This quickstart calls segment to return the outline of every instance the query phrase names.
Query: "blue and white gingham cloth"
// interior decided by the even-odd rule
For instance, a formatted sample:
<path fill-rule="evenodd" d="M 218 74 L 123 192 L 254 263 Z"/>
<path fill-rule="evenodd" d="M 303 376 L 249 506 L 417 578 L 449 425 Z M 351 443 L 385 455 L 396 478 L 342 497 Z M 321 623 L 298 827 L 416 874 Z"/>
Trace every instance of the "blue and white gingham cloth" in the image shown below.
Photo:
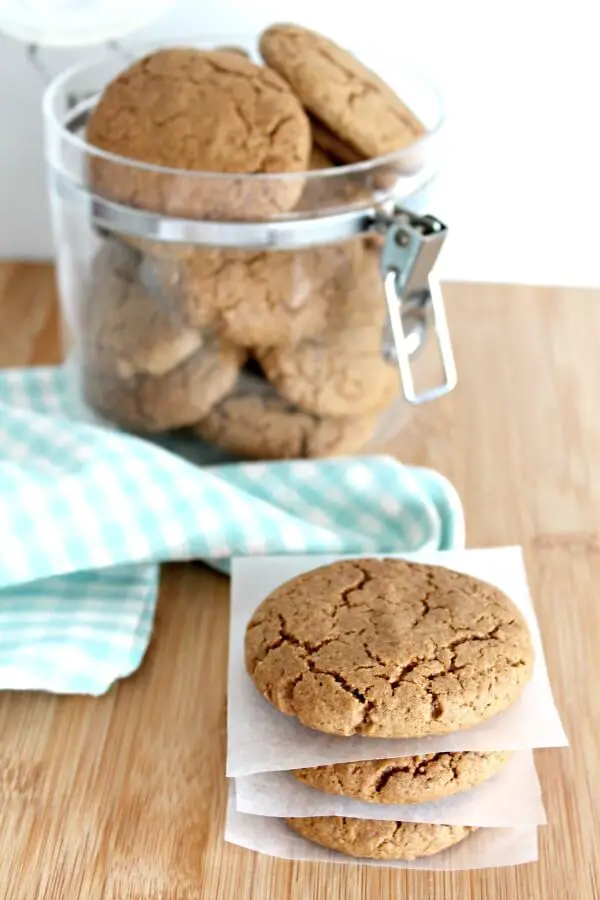
<path fill-rule="evenodd" d="M 464 545 L 464 520 L 459 497 L 446 479 L 431 470 L 405 466 L 386 456 L 271 463 L 234 463 L 200 466 L 151 443 L 102 427 L 80 404 L 68 368 L 9 370 L 0 375 L 0 689 L 41 689 L 55 692 L 101 694 L 116 680 L 137 669 L 150 639 L 158 587 L 158 562 L 199 559 L 226 573 L 231 556 L 252 554 L 410 551 L 425 548 L 445 549 Z M 208 450 L 197 445 L 197 461 L 205 461 Z"/>

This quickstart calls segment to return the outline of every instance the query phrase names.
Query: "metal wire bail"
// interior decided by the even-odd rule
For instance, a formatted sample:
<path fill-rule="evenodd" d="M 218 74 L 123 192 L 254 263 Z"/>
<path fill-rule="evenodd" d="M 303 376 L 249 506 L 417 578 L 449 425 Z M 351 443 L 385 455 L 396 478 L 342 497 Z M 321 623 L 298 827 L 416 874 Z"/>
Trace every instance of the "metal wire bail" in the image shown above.
<path fill-rule="evenodd" d="M 432 216 L 419 216 L 397 205 L 392 212 L 380 212 L 376 227 L 386 235 L 382 252 L 382 271 L 388 315 L 388 322 L 382 340 L 382 352 L 385 358 L 398 363 L 404 395 L 407 401 L 414 405 L 422 405 L 453 391 L 457 383 L 457 373 L 442 293 L 439 284 L 431 274 L 447 233 L 447 226 Z M 443 382 L 417 394 L 413 376 L 411 358 L 420 347 L 429 316 L 437 339 L 443 371 Z"/>

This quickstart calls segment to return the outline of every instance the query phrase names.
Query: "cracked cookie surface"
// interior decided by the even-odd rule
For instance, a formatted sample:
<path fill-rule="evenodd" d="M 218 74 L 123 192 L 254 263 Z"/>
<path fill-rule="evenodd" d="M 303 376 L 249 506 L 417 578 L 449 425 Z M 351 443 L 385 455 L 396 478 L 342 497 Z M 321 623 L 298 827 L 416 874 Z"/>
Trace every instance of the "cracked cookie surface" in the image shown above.
<path fill-rule="evenodd" d="M 302 411 L 279 396 L 272 386 L 256 376 L 242 373 L 237 386 L 231 394 L 222 399 L 194 429 L 200 437 L 232 453 L 255 459 L 313 458 L 354 453 L 359 451 L 374 434 L 375 416 L 357 416 L 344 419 L 320 417 Z"/>
<path fill-rule="evenodd" d="M 257 357 L 267 377 L 284 397 L 306 411 L 325 416 L 342 417 L 367 414 L 385 409 L 398 395 L 400 386 L 398 367 L 383 358 L 381 348 L 383 328 L 387 314 L 377 253 L 366 249 L 350 266 L 340 270 L 332 282 L 326 326 L 321 332 L 298 343 L 292 353 L 284 347 L 257 348 Z"/>
<path fill-rule="evenodd" d="M 333 279 L 352 266 L 361 249 L 357 240 L 342 244 L 305 250 L 259 252 L 247 250 L 197 249 L 181 262 L 157 261 L 154 266 L 158 280 L 179 307 L 186 322 L 194 327 L 210 323 L 227 339 L 239 346 L 250 347 L 285 347 L 288 355 L 290 345 L 319 332 L 325 327 Z"/>
<path fill-rule="evenodd" d="M 379 821 L 344 817 L 324 816 L 320 817 L 286 818 L 287 824 L 303 837 L 326 848 L 359 858 L 412 860 L 432 855 L 460 842 L 476 829 L 470 826 L 454 826 L 394 821 Z"/>
<path fill-rule="evenodd" d="M 269 26 L 260 37 L 260 51 L 267 64 L 284 77 L 312 115 L 322 122 L 341 143 L 349 146 L 356 158 L 371 158 L 403 149 L 418 140 L 426 131 L 416 116 L 383 80 L 350 53 L 322 35 L 297 25 L 283 23 Z"/>
<path fill-rule="evenodd" d="M 311 145 L 310 123 L 299 101 L 282 78 L 272 70 L 255 64 L 240 53 L 224 50 L 206 51 L 183 47 L 160 50 L 135 62 L 108 84 L 88 123 L 87 140 L 98 148 L 126 159 L 167 168 L 172 172 L 162 172 L 100 157 L 92 159 L 92 181 L 98 193 L 137 207 L 183 216 L 205 215 L 244 218 L 268 215 L 293 207 L 303 188 L 302 178 L 276 181 L 231 178 L 232 174 L 252 175 L 303 172 L 307 167 Z M 198 172 L 215 173 L 211 178 L 197 178 Z"/>
<path fill-rule="evenodd" d="M 332 158 L 339 164 L 352 165 L 362 160 L 360 154 L 342 141 L 318 120 L 312 119 L 311 124 L 313 139 L 313 146 Z"/>
<path fill-rule="evenodd" d="M 217 339 L 210 330 L 191 329 L 185 325 L 172 304 L 145 281 L 145 268 L 138 253 L 125 245 L 111 241 L 102 248 L 94 260 L 89 295 L 81 309 L 83 391 L 86 401 L 112 422 L 136 431 L 155 433 L 193 424 L 208 413 L 214 404 L 233 387 L 245 356 L 243 349 Z"/>
<path fill-rule="evenodd" d="M 502 711 L 516 701 L 532 673 L 534 653 L 527 624 L 513 602 L 498 589 L 472 577 L 440 567 L 392 559 L 343 560 L 301 575 L 280 586 L 258 606 L 248 624 L 245 637 L 245 665 L 258 690 L 278 709 L 306 726 L 329 734 L 400 738 L 445 733 L 472 727 Z"/>
<path fill-rule="evenodd" d="M 509 760 L 511 753 L 507 751 L 465 751 L 461 752 L 443 752 L 414 756 L 333 764 L 292 770 L 291 774 L 300 781 L 326 793 L 348 797 L 367 802 L 387 804 L 428 802 L 456 794 L 480 784 L 498 772 Z"/>
<path fill-rule="evenodd" d="M 345 207 L 349 204 L 373 205 L 377 189 L 369 172 L 348 172 L 339 166 L 341 158 L 333 153 L 329 153 L 325 144 L 321 147 L 317 142 L 317 131 L 314 122 L 311 122 L 313 134 L 313 146 L 309 168 L 314 171 L 329 169 L 328 173 L 318 177 L 307 177 L 304 191 L 295 208 L 298 211 L 322 212 Z"/>

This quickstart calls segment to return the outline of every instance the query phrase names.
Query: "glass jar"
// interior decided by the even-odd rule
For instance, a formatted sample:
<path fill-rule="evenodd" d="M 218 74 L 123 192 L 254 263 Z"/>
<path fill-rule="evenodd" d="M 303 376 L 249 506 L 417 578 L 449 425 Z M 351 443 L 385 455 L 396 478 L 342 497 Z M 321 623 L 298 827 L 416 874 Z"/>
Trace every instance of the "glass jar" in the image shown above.
<path fill-rule="evenodd" d="M 207 443 L 232 457 L 268 459 L 323 456 L 372 450 L 400 429 L 410 408 L 453 389 L 456 377 L 441 295 L 430 275 L 447 232 L 443 223 L 417 211 L 419 194 L 436 174 L 441 155 L 442 107 L 436 91 L 414 72 L 398 72 L 398 93 L 424 123 L 426 135 L 407 149 L 379 159 L 339 166 L 315 150 L 310 171 L 296 174 L 227 175 L 165 168 L 120 158 L 86 142 L 85 125 L 105 86 L 132 60 L 111 52 L 61 75 L 48 88 L 44 103 L 46 148 L 65 348 L 86 405 L 105 423 L 156 439 L 175 435 L 200 446 Z M 255 42 L 235 40 L 234 44 L 256 59 Z M 440 358 L 443 371 L 441 383 L 430 385 Z M 192 42 L 205 49 L 233 41 Z M 414 374 L 430 384 L 423 392 L 416 388 Z M 157 48 L 145 47 L 135 57 Z"/>

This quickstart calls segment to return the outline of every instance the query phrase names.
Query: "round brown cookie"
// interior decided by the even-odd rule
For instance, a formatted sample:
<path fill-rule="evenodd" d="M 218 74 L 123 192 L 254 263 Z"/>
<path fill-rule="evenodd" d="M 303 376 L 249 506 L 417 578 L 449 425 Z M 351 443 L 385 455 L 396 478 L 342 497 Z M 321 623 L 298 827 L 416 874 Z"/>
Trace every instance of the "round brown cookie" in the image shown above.
<path fill-rule="evenodd" d="M 280 397 L 269 384 L 255 376 L 242 373 L 235 390 L 216 405 L 206 417 L 196 425 L 195 430 L 200 437 L 232 453 L 255 459 L 315 458 L 355 453 L 361 449 L 373 435 L 375 416 L 351 417 L 344 419 L 322 418 L 303 412 Z"/>
<path fill-rule="evenodd" d="M 178 306 L 186 322 L 194 326 L 202 326 L 209 322 L 227 339 L 240 346 L 253 347 L 289 346 L 307 336 L 320 332 L 325 326 L 332 282 L 335 275 L 348 270 L 360 249 L 357 241 L 352 241 L 341 245 L 303 250 L 258 252 L 249 250 L 198 249 L 181 262 L 157 262 L 155 271 L 160 284 Z"/>
<path fill-rule="evenodd" d="M 303 172 L 307 167 L 311 145 L 310 123 L 300 103 L 283 79 L 267 68 L 255 64 L 239 53 L 219 50 L 205 51 L 192 48 L 174 48 L 157 51 L 135 62 L 107 86 L 88 123 L 87 138 L 92 145 L 123 158 L 174 170 L 162 172 L 100 157 L 93 160 L 91 170 L 93 187 L 100 193 L 123 203 L 172 215 L 190 217 L 205 216 L 237 219 L 262 217 L 290 209 L 297 202 L 303 187 L 303 178 L 282 179 L 234 178 L 234 174 L 247 175 Z M 215 173 L 210 177 L 199 177 L 199 173 Z"/>
<path fill-rule="evenodd" d="M 458 752 L 444 752 L 415 756 L 334 764 L 293 770 L 291 774 L 307 785 L 330 794 L 340 795 L 371 803 L 400 804 L 424 803 L 453 795 L 480 784 L 498 772 L 509 760 L 511 753 L 502 751 L 479 752 L 473 751 Z"/>
<path fill-rule="evenodd" d="M 310 171 L 319 171 L 338 168 L 335 174 L 329 172 L 316 176 L 307 176 L 303 192 L 296 206 L 296 210 L 314 213 L 324 211 L 334 206 L 338 206 L 348 199 L 345 189 L 345 180 L 336 162 L 323 150 L 313 143 L 310 161 Z M 340 183 L 344 187 L 340 191 Z"/>
<path fill-rule="evenodd" d="M 304 190 L 295 209 L 299 210 L 323 213 L 340 207 L 347 208 L 349 204 L 372 205 L 375 201 L 375 193 L 370 180 L 370 176 L 361 172 L 349 172 L 339 166 L 337 161 L 314 142 L 310 164 L 311 170 L 334 170 L 319 176 L 307 177 Z"/>
<path fill-rule="evenodd" d="M 348 168 L 361 161 L 360 155 L 351 147 L 344 143 L 320 123 L 312 118 L 313 147 L 320 148 L 341 167 L 339 182 L 345 185 L 343 198 L 348 202 L 376 204 L 392 198 L 397 191 L 398 184 L 409 173 L 418 171 L 423 166 L 425 159 L 423 155 L 416 152 L 409 156 L 407 152 L 402 154 L 401 158 L 389 158 L 384 162 L 380 161 L 368 167 Z"/>
<path fill-rule="evenodd" d="M 498 589 L 472 577 L 440 567 L 392 559 L 359 559 L 336 562 L 291 579 L 269 595 L 257 608 L 248 624 L 245 639 L 245 665 L 258 690 L 279 710 L 298 719 L 305 726 L 331 734 L 397 738 L 446 733 L 471 728 L 515 703 L 532 674 L 534 653 L 528 628 L 516 605 Z"/>
<path fill-rule="evenodd" d="M 347 145 L 362 159 L 375 157 L 403 149 L 417 141 L 425 132 L 423 125 L 386 83 L 351 54 L 320 34 L 296 25 L 283 23 L 272 25 L 264 31 L 260 39 L 260 50 L 267 64 L 287 80 L 304 105 L 343 145 Z"/>
<path fill-rule="evenodd" d="M 223 372 L 231 362 L 221 354 L 221 346 L 205 344 L 200 351 L 173 369 L 160 376 L 137 372 L 132 373 L 127 362 L 116 362 L 100 349 L 84 362 L 84 400 L 108 420 L 121 427 L 135 432 L 151 434 L 168 431 L 190 425 L 222 396 Z M 230 385 L 227 379 L 225 389 Z"/>
<path fill-rule="evenodd" d="M 152 273 L 136 251 L 115 239 L 106 243 L 93 260 L 91 286 L 88 298 L 82 307 L 82 333 L 87 346 L 100 346 L 122 360 L 122 367 L 155 375 L 162 375 L 195 353 L 202 345 L 202 337 L 199 331 L 186 326 L 178 312 L 155 288 L 148 278 Z"/>
<path fill-rule="evenodd" d="M 326 848 L 359 858 L 385 860 L 412 860 L 433 855 L 458 843 L 470 835 L 476 828 L 469 826 L 455 826 L 395 821 L 385 821 L 329 816 L 318 817 L 286 818 L 287 824 L 303 837 Z"/>
<path fill-rule="evenodd" d="M 224 51 L 241 55 L 249 59 L 251 58 L 251 54 L 248 50 L 241 46 L 235 45 L 223 45 L 216 49 L 222 52 Z"/>
<path fill-rule="evenodd" d="M 344 165 L 350 165 L 361 161 L 365 158 L 355 151 L 352 147 L 345 143 L 317 120 L 313 118 L 311 120 L 311 126 L 313 138 L 313 147 L 318 149 L 329 157 Z"/>
<path fill-rule="evenodd" d="M 358 257 L 353 269 L 346 268 L 334 282 L 332 295 L 328 305 L 327 327 L 314 336 L 298 343 L 293 352 L 277 347 L 257 351 L 258 358 L 268 378 L 282 395 L 301 408 L 319 415 L 341 417 L 366 414 L 383 410 L 399 393 L 399 376 L 397 366 L 385 361 L 381 353 L 382 331 L 387 316 L 377 253 L 367 251 Z"/>
<path fill-rule="evenodd" d="M 233 387 L 245 355 L 241 349 L 217 340 L 211 332 L 190 329 L 164 298 L 154 293 L 144 281 L 144 269 L 136 252 L 115 242 L 107 245 L 101 250 L 93 266 L 91 289 L 80 322 L 84 396 L 90 404 L 113 422 L 136 431 L 159 432 L 191 424 L 207 414 L 215 403 Z"/>
<path fill-rule="evenodd" d="M 309 163 L 309 170 L 316 170 L 334 168 L 336 164 L 333 158 L 324 150 L 315 144 L 313 142 Z"/>

